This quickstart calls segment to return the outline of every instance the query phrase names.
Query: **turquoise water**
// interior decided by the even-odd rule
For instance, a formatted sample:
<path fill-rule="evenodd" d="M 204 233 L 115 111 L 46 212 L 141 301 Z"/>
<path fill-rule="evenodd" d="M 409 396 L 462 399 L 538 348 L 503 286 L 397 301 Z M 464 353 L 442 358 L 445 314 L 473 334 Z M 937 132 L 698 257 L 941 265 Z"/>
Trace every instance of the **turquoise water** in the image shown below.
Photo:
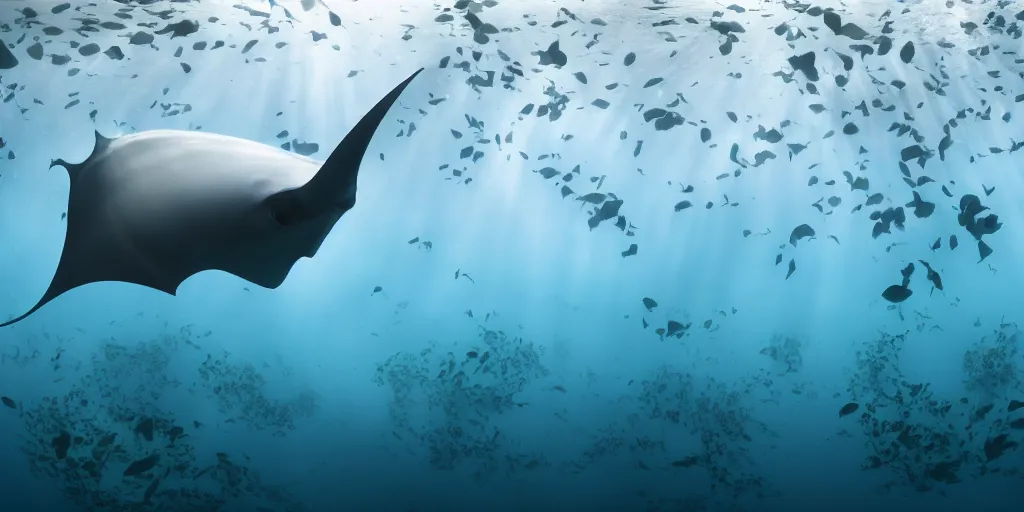
<path fill-rule="evenodd" d="M 247 1 L 71 3 L 33 0 L 0 2 L 0 38 L 11 55 L 0 54 L 0 237 L 0 317 L 16 317 L 34 305 L 55 273 L 67 227 L 69 175 L 50 160 L 83 161 L 93 149 L 95 131 L 112 138 L 159 128 L 230 135 L 324 160 L 367 109 L 414 70 L 425 68 L 386 117 L 361 165 L 357 205 L 340 219 L 313 258 L 300 259 L 282 285 L 269 290 L 219 270 L 194 274 L 172 295 L 129 283 L 95 283 L 71 290 L 16 325 L 0 329 L 0 451 L 3 510 L 992 510 L 1019 509 L 1024 417 L 1019 329 L 1022 246 L 1017 233 L 1024 56 L 1019 55 L 1024 6 L 1016 2 L 823 2 L 815 6 L 774 2 L 449 2 L 347 1 Z"/>

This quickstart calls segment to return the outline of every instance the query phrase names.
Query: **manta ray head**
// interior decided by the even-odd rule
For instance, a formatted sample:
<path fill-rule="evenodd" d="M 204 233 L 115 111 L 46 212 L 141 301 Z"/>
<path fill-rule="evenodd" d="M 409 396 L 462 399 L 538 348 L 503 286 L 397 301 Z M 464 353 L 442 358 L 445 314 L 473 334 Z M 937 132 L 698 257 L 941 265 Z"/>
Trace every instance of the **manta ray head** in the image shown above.
<path fill-rule="evenodd" d="M 354 182 L 338 194 L 335 202 L 324 205 L 312 202 L 308 197 L 308 191 L 301 188 L 286 190 L 268 196 L 263 202 L 262 206 L 266 208 L 272 220 L 281 228 L 289 228 L 299 226 L 310 221 L 323 220 L 335 214 L 339 217 L 352 208 L 355 204 L 355 196 L 356 192 Z M 314 255 L 308 253 L 308 258 Z"/>
<path fill-rule="evenodd" d="M 250 222 L 245 223 L 252 230 L 252 234 L 246 238 L 254 243 L 243 249 L 254 257 L 238 259 L 227 254 L 226 263 L 237 268 L 223 269 L 258 285 L 274 289 L 282 283 L 297 260 L 302 257 L 313 258 L 340 218 L 355 205 L 356 188 L 353 182 L 335 195 L 334 202 L 317 202 L 309 197 L 310 189 L 303 187 L 284 190 L 270 195 L 256 205 Z"/>
<path fill-rule="evenodd" d="M 405 89 L 423 69 L 419 69 L 394 88 L 363 116 L 338 145 L 312 178 L 302 186 L 273 191 L 257 204 L 252 222 L 246 222 L 252 233 L 243 236 L 244 242 L 223 253 L 218 268 L 266 288 L 275 288 L 282 283 L 299 257 L 312 258 L 339 219 L 355 205 L 358 171 L 371 140 L 387 113 Z M 240 257 L 238 251 L 244 251 L 245 257 Z"/>
<path fill-rule="evenodd" d="M 198 259 L 205 266 L 212 267 L 228 272 L 260 286 L 271 289 L 279 287 L 287 277 L 296 262 L 302 257 L 311 258 L 315 256 L 322 244 L 339 220 L 354 204 L 354 190 L 351 195 L 353 200 L 336 208 L 325 208 L 315 207 L 303 199 L 302 188 L 278 192 L 236 214 L 244 216 L 242 222 L 233 221 L 234 230 L 230 236 L 225 236 L 208 244 Z"/>
<path fill-rule="evenodd" d="M 260 204 L 256 215 L 261 227 L 273 231 L 270 235 L 253 237 L 258 243 L 250 250 L 267 255 L 259 261 L 253 262 L 251 258 L 232 258 L 231 263 L 235 268 L 225 270 L 265 287 L 272 288 L 279 286 L 299 257 L 313 257 L 339 218 L 355 205 L 358 171 L 370 142 L 385 116 L 411 81 L 421 72 L 422 67 L 394 88 L 363 116 L 344 138 L 312 178 L 304 186 L 277 191 L 267 196 Z M 296 252 L 281 251 L 275 248 L 279 244 L 296 249 Z M 272 220 L 272 226 L 262 226 L 261 221 Z M 268 247 L 267 240 L 274 242 Z"/>

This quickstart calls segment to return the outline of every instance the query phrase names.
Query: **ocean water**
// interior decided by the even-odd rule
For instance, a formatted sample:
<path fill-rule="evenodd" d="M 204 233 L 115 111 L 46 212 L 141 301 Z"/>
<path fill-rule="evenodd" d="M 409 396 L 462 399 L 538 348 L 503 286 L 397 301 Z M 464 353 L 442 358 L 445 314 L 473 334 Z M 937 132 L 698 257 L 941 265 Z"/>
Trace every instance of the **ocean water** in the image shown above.
<path fill-rule="evenodd" d="M 1010 511 L 1024 503 L 1024 358 L 1020 351 L 1024 244 L 1019 236 L 1024 90 L 1024 3 L 1010 1 L 814 2 L 667 0 L 256 1 L 0 0 L 0 318 L 16 318 L 37 302 L 57 270 L 68 225 L 69 173 L 50 161 L 83 162 L 97 140 L 157 129 L 223 134 L 324 160 L 368 109 L 396 84 L 423 67 L 378 128 L 360 167 L 356 206 L 342 216 L 313 258 L 301 258 L 281 285 L 271 290 L 217 269 L 190 276 L 173 295 L 125 282 L 97 282 L 74 288 L 0 334 L 0 509 L 7 511 L 628 511 Z M 154 177 L 177 153 L 170 142 L 165 152 L 132 170 Z M 125 232 L 133 219 L 115 218 L 109 225 L 81 226 L 82 233 Z M 182 241 L 166 244 L 200 251 L 214 240 Z M 237 249 L 231 259 L 258 263 L 261 254 Z M 101 261 L 132 251 L 129 247 L 105 247 Z"/>

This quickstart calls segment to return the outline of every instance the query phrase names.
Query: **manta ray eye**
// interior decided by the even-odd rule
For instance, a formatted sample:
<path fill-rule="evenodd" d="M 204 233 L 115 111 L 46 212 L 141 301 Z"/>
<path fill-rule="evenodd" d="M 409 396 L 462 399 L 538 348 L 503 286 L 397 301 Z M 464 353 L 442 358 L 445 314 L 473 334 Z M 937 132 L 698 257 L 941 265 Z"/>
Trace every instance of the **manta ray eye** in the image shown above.
<path fill-rule="evenodd" d="M 290 191 L 271 196 L 267 201 L 271 216 L 280 226 L 289 226 L 298 223 L 306 218 L 306 209 L 299 199 Z"/>

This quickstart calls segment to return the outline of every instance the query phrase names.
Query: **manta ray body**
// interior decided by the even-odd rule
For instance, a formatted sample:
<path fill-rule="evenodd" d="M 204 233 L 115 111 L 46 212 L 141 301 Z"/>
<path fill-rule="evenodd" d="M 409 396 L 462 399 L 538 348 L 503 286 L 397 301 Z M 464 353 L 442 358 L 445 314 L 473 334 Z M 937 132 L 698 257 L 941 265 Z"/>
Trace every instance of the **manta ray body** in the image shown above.
<path fill-rule="evenodd" d="M 355 205 L 358 170 L 371 139 L 389 110 L 422 68 L 392 90 L 363 116 L 324 163 L 249 140 L 198 132 L 162 130 L 142 132 L 110 140 L 97 133 L 94 151 L 84 162 L 74 165 L 58 159 L 50 165 L 66 167 L 70 178 L 66 238 L 56 273 L 41 299 L 27 313 L 1 324 L 6 326 L 22 320 L 67 291 L 91 283 L 107 281 L 134 283 L 174 295 L 183 280 L 205 270 L 221 270 L 268 289 L 280 286 L 299 257 L 313 257 L 340 217 Z"/>

